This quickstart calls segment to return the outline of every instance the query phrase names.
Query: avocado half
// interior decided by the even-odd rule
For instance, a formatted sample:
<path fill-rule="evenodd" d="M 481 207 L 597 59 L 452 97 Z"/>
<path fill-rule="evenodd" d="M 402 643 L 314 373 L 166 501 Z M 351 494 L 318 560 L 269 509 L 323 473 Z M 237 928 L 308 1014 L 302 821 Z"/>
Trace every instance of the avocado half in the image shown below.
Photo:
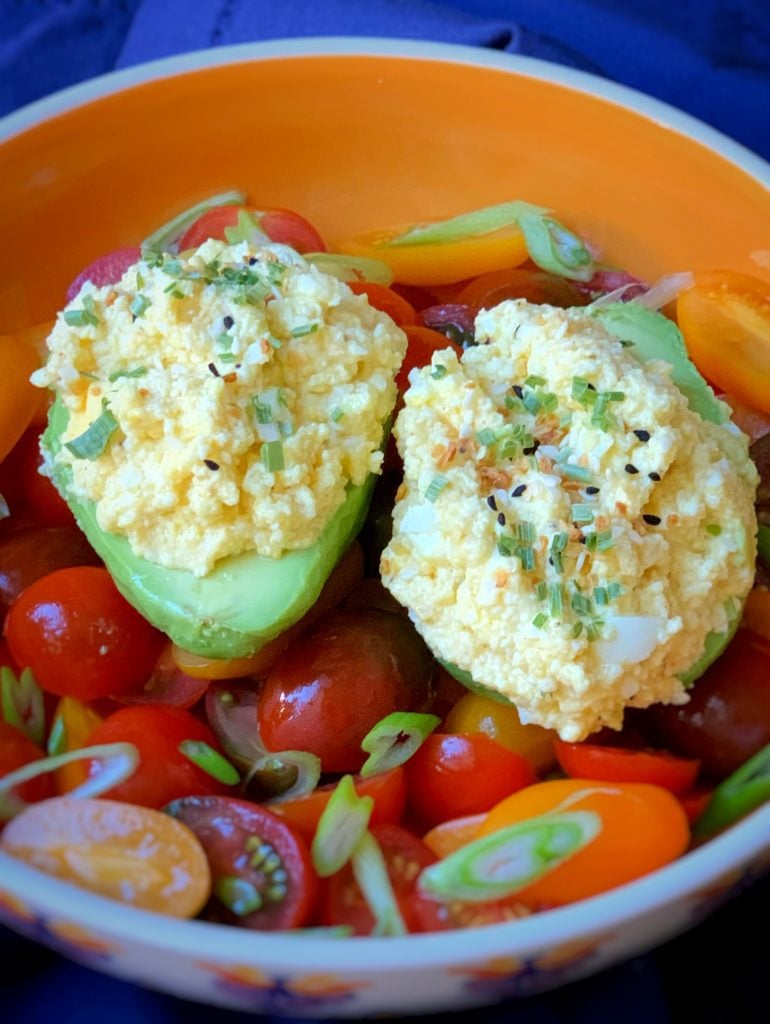
<path fill-rule="evenodd" d="M 607 330 L 633 349 L 633 354 L 641 364 L 655 359 L 667 362 L 673 367 L 672 379 L 687 399 L 689 407 L 703 419 L 721 425 L 728 419 L 725 408 L 689 358 L 681 332 L 676 325 L 661 314 L 632 302 L 614 302 L 589 311 Z M 680 674 L 679 678 L 685 687 L 690 687 L 723 652 L 737 630 L 743 613 L 743 605 L 734 600 L 728 614 L 728 628 L 722 633 L 711 632 L 706 637 L 702 654 L 690 668 Z M 498 692 L 475 681 L 467 671 L 451 663 L 439 659 L 444 668 L 467 689 L 500 703 L 510 705 L 514 703 Z M 727 455 L 733 462 L 749 461 L 748 453 L 734 436 L 725 431 L 724 443 Z M 760 526 L 759 552 L 770 563 L 770 529 L 763 538 Z M 747 560 L 753 556 L 753 539 L 745 534 L 742 525 L 736 524 L 740 529 Z M 762 553 L 763 540 L 766 547 L 766 555 Z"/>
<path fill-rule="evenodd" d="M 372 474 L 362 486 L 349 485 L 344 504 L 334 513 L 317 541 L 308 548 L 289 551 L 276 560 L 248 552 L 223 559 L 206 576 L 197 577 L 187 571 L 165 568 L 135 554 L 126 538 L 106 532 L 97 523 L 95 503 L 71 498 L 72 471 L 54 462 L 69 420 L 69 412 L 58 397 L 51 408 L 42 446 L 49 455 L 53 479 L 89 541 L 104 562 L 122 595 L 147 619 L 183 649 L 210 659 L 246 658 L 297 621 L 313 606 L 326 580 L 346 548 L 362 527 L 376 479 Z"/>

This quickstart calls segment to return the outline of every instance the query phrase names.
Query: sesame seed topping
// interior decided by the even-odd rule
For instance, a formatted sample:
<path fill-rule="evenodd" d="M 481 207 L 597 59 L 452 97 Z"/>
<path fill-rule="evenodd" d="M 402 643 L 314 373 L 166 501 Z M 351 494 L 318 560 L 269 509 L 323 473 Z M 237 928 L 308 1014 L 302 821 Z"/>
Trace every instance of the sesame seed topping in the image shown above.
<path fill-rule="evenodd" d="M 633 475 L 638 474 L 639 470 L 633 464 L 629 463 L 625 465 L 625 471 L 629 474 Z"/>
<path fill-rule="evenodd" d="M 519 385 L 513 385 L 512 389 L 515 394 L 518 398 L 523 398 L 523 388 Z"/>
<path fill-rule="evenodd" d="M 511 497 L 520 497 L 526 491 L 527 485 L 525 484 L 519 484 L 511 493 Z"/>
<path fill-rule="evenodd" d="M 662 479 L 659 473 L 655 472 L 650 472 L 648 475 L 651 480 L 658 482 Z"/>
<path fill-rule="evenodd" d="M 599 494 L 600 488 L 592 485 L 585 488 L 587 494 L 592 495 Z"/>
<path fill-rule="evenodd" d="M 497 517 L 497 521 L 499 525 L 504 526 L 506 523 L 506 518 L 504 513 L 500 512 Z"/>
<path fill-rule="evenodd" d="M 650 434 L 647 430 L 638 429 L 633 431 L 634 435 L 642 442 L 646 442 L 650 440 Z"/>
<path fill-rule="evenodd" d="M 489 495 L 486 500 L 488 505 L 493 511 L 497 511 L 497 506 L 495 498 L 493 495 Z"/>
<path fill-rule="evenodd" d="M 220 467 L 218 463 L 213 460 L 209 459 L 203 459 L 204 463 L 210 470 L 215 471 L 219 470 Z"/>
<path fill-rule="evenodd" d="M 642 519 L 649 525 L 659 525 L 661 521 L 660 517 L 653 514 L 643 514 Z"/>
<path fill-rule="evenodd" d="M 250 257 L 248 261 L 248 265 L 251 266 L 255 265 L 258 262 L 256 257 Z"/>
<path fill-rule="evenodd" d="M 234 325 L 234 320 L 232 316 L 226 315 L 223 319 L 223 323 L 225 330 L 230 330 Z"/>
<path fill-rule="evenodd" d="M 209 363 L 208 366 L 209 371 L 216 377 L 220 376 L 218 369 L 214 363 Z"/>

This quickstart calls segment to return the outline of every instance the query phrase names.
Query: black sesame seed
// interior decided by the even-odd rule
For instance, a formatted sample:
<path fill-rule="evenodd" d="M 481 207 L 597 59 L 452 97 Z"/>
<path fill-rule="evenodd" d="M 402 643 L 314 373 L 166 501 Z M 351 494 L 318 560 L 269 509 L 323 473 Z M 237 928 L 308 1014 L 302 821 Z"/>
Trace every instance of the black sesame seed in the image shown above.
<path fill-rule="evenodd" d="M 578 539 L 580 544 L 585 544 L 586 542 L 586 536 L 581 533 L 581 534 Z"/>
<path fill-rule="evenodd" d="M 591 383 L 588 383 L 587 385 L 587 389 L 592 391 L 596 391 L 596 390 L 595 386 Z"/>
<path fill-rule="evenodd" d="M 226 315 L 223 319 L 223 323 L 225 330 L 230 330 L 234 325 L 234 320 L 232 316 Z"/>
<path fill-rule="evenodd" d="M 638 474 L 639 470 L 633 464 L 629 463 L 625 465 L 625 471 L 632 475 Z"/>
<path fill-rule="evenodd" d="M 497 517 L 497 521 L 500 526 L 505 526 L 506 522 L 506 518 L 504 513 L 500 512 Z"/>
<path fill-rule="evenodd" d="M 599 493 L 600 489 L 599 487 L 591 485 L 591 486 L 586 487 L 586 493 L 592 495 Z"/>
<path fill-rule="evenodd" d="M 216 377 L 220 376 L 218 369 L 214 363 L 209 363 L 208 366 L 209 371 Z"/>
<path fill-rule="evenodd" d="M 493 511 L 497 511 L 497 506 L 495 498 L 493 495 L 489 495 L 486 500 L 488 505 Z"/>
<path fill-rule="evenodd" d="M 649 525 L 659 525 L 661 521 L 660 517 L 652 514 L 643 514 L 642 519 Z"/>
<path fill-rule="evenodd" d="M 523 396 L 523 388 L 519 385 L 513 385 L 512 389 L 516 396 L 521 399 Z"/>
<path fill-rule="evenodd" d="M 633 431 L 634 435 L 642 442 L 647 442 L 650 438 L 650 434 L 647 430 L 638 429 Z"/>
<path fill-rule="evenodd" d="M 254 265 L 258 262 L 257 258 L 253 257 L 250 257 L 248 261 L 249 266 L 253 266 Z"/>
<path fill-rule="evenodd" d="M 219 470 L 220 467 L 218 463 L 213 460 L 209 459 L 203 459 L 204 463 L 210 470 L 215 471 Z"/>
<path fill-rule="evenodd" d="M 655 472 L 650 472 L 648 475 L 651 480 L 658 482 L 662 479 L 659 473 Z"/>
<path fill-rule="evenodd" d="M 523 455 L 527 456 L 535 454 L 540 445 L 540 440 L 535 439 L 532 445 L 528 447 L 523 449 Z"/>
<path fill-rule="evenodd" d="M 511 497 L 520 497 L 526 491 L 527 485 L 525 484 L 519 484 L 511 493 Z"/>

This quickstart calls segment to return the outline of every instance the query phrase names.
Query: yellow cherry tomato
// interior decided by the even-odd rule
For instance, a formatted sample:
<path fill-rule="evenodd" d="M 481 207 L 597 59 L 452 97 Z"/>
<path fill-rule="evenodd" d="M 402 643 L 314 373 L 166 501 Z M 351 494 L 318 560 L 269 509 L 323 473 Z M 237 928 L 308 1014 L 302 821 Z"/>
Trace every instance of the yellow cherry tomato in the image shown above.
<path fill-rule="evenodd" d="M 87 743 L 91 734 L 104 720 L 91 706 L 76 698 L 67 696 L 59 699 L 51 726 L 51 736 L 55 742 L 55 753 L 63 753 L 83 748 Z M 83 762 L 74 762 L 58 768 L 54 774 L 56 792 L 61 795 L 69 792 L 87 780 L 89 767 Z"/>
<path fill-rule="evenodd" d="M 74 883 L 81 887 L 130 905 L 181 918 L 194 917 L 207 902 L 211 887 L 210 869 L 202 845 L 189 828 L 169 815 L 150 809 L 110 800 L 57 797 L 30 806 L 7 824 L 0 838 L 0 849 L 47 873 Z"/>
<path fill-rule="evenodd" d="M 489 233 L 450 242 L 392 246 L 387 243 L 418 225 L 405 225 L 386 231 L 375 231 L 340 240 L 334 244 L 333 250 L 341 253 L 378 259 L 389 266 L 397 283 L 422 286 L 444 285 L 476 277 L 494 270 L 518 266 L 529 257 L 523 234 L 514 224 Z"/>
<path fill-rule="evenodd" d="M 749 594 L 744 607 L 742 626 L 770 641 L 770 591 L 762 587 L 755 587 Z"/>
<path fill-rule="evenodd" d="M 770 283 L 748 275 L 730 271 L 696 273 L 693 286 L 681 292 L 677 300 L 677 318 L 691 356 L 698 368 L 709 380 L 754 409 L 770 413 Z"/>
<path fill-rule="evenodd" d="M 668 791 L 653 785 L 609 783 L 568 779 L 544 782 L 523 789 L 504 800 L 489 812 L 479 831 L 481 837 L 518 822 L 553 812 L 588 810 L 598 814 L 602 822 L 601 832 L 589 844 L 551 872 L 516 894 L 518 901 L 534 909 L 566 904 L 595 895 L 643 876 L 674 860 L 686 850 L 690 836 L 687 818 L 679 801 Z"/>
<path fill-rule="evenodd" d="M 42 363 L 36 351 L 25 337 L 26 331 L 10 335 L 0 335 L 0 462 L 9 453 L 41 407 L 41 391 L 29 383 L 29 377 Z"/>
<path fill-rule="evenodd" d="M 533 724 L 522 725 L 515 706 L 502 704 L 482 695 L 469 692 L 460 699 L 447 716 L 445 730 L 451 733 L 464 733 L 483 732 L 503 746 L 527 759 L 538 774 L 545 774 L 556 765 L 554 749 L 555 732 Z"/>

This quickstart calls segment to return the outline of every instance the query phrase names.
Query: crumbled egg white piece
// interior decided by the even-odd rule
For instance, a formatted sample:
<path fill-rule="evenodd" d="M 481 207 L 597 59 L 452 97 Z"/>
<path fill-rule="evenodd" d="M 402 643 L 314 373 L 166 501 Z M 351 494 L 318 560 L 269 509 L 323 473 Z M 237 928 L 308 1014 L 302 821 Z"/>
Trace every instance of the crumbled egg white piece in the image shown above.
<path fill-rule="evenodd" d="M 370 473 L 379 473 L 384 425 L 396 401 L 395 376 L 405 353 L 406 338 L 390 319 L 335 278 L 321 272 L 284 245 L 230 246 L 211 240 L 187 257 L 148 258 L 131 267 L 117 285 L 96 288 L 88 284 L 58 318 L 48 341 L 50 353 L 46 367 L 35 375 L 36 384 L 56 389 L 70 416 L 64 443 L 81 436 L 107 407 L 118 427 L 98 458 L 76 457 L 65 445 L 55 458 L 72 470 L 72 496 L 96 503 L 99 527 L 127 537 L 135 553 L 161 565 L 205 575 L 220 558 L 250 550 L 271 557 L 312 544 L 345 498 L 347 485 L 362 485 Z"/>
<path fill-rule="evenodd" d="M 395 432 L 406 471 L 394 515 L 394 535 L 380 562 L 383 581 L 409 614 L 437 656 L 469 673 L 475 681 L 512 699 L 526 720 L 556 729 L 565 740 L 580 740 L 603 725 L 620 728 L 625 707 L 687 700 L 679 676 L 701 656 L 707 634 L 726 629 L 728 601 L 743 599 L 752 585 L 755 475 L 743 440 L 692 412 L 664 362 L 641 363 L 585 312 L 530 305 L 517 299 L 480 314 L 475 327 L 480 343 L 458 359 L 451 349 L 434 354 L 431 367 L 413 371 Z M 744 458 L 726 458 L 738 443 Z"/>

